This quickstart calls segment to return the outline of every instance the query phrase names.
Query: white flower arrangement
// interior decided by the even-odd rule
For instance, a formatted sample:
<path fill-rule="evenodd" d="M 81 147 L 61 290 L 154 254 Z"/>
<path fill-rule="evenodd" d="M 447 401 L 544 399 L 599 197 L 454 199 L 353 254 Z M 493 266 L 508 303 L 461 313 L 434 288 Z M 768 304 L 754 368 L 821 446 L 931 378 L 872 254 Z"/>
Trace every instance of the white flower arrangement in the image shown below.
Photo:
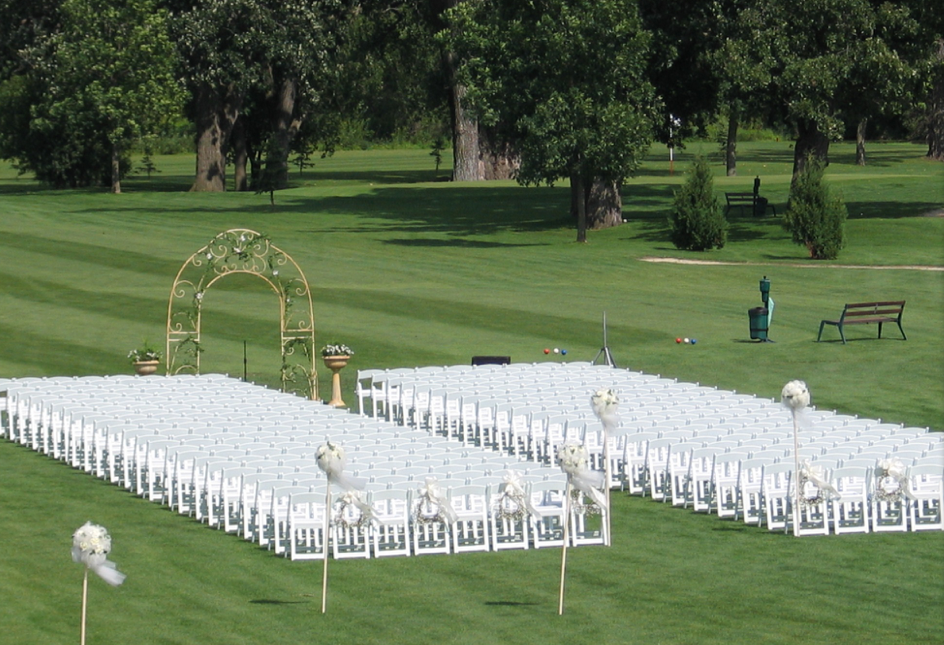
<path fill-rule="evenodd" d="M 600 389 L 591 396 L 591 405 L 594 413 L 604 426 L 604 431 L 609 434 L 615 431 L 619 424 L 619 420 L 618 407 L 620 402 L 617 393 L 612 389 Z"/>
<path fill-rule="evenodd" d="M 77 550 L 84 558 L 90 555 L 107 555 L 111 549 L 111 538 L 107 531 L 104 527 L 88 522 L 74 532 L 73 537 L 73 548 Z"/>
<path fill-rule="evenodd" d="M 559 464 L 564 472 L 569 475 L 575 474 L 588 467 L 589 457 L 587 450 L 582 444 L 566 443 L 559 447 L 557 456 Z"/>
<path fill-rule="evenodd" d="M 140 348 L 131 349 L 126 357 L 133 363 L 140 362 L 159 361 L 162 355 L 159 351 L 149 347 L 147 342 Z"/>
<path fill-rule="evenodd" d="M 328 441 L 316 450 L 316 461 L 319 468 L 327 475 L 329 482 L 336 484 L 345 490 L 358 489 L 364 489 L 365 483 L 361 479 L 347 475 L 343 472 L 346 461 L 346 453 L 340 445 Z"/>
<path fill-rule="evenodd" d="M 806 383 L 800 380 L 794 380 L 787 383 L 782 390 L 782 404 L 794 412 L 798 412 L 810 405 L 810 393 Z"/>
<path fill-rule="evenodd" d="M 75 562 L 83 564 L 98 575 L 109 584 L 116 586 L 121 585 L 126 576 L 118 571 L 115 564 L 107 560 L 107 556 L 111 550 L 111 538 L 106 529 L 101 526 L 87 522 L 83 526 L 76 530 L 73 535 L 72 557 Z"/>
<path fill-rule="evenodd" d="M 604 473 L 589 469 L 589 456 L 585 447 L 581 444 L 565 443 L 559 447 L 557 455 L 558 462 L 561 468 L 568 477 L 568 480 L 573 487 L 591 499 L 593 503 L 602 508 L 607 508 L 607 499 L 600 489 L 604 486 L 605 480 Z"/>
<path fill-rule="evenodd" d="M 328 343 L 321 350 L 321 354 L 323 357 L 334 356 L 353 356 L 354 352 L 348 345 L 341 343 Z"/>
<path fill-rule="evenodd" d="M 591 401 L 594 411 L 598 416 L 609 407 L 613 407 L 619 404 L 619 398 L 616 392 L 612 389 L 601 389 L 592 394 Z"/>

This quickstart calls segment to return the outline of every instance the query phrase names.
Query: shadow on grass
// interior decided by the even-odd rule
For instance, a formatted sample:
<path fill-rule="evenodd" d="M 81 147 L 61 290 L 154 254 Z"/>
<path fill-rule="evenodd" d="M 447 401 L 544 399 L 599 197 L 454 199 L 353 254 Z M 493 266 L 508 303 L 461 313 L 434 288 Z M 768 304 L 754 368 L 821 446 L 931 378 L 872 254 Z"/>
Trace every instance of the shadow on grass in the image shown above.
<path fill-rule="evenodd" d="M 487 606 L 500 606 L 507 607 L 530 606 L 535 606 L 541 603 L 532 602 L 508 601 L 503 600 L 501 601 L 486 601 L 484 604 Z"/>
<path fill-rule="evenodd" d="M 944 204 L 929 202 L 897 202 L 888 201 L 884 202 L 847 202 L 848 219 L 896 219 L 920 216 L 932 211 L 940 210 Z"/>
<path fill-rule="evenodd" d="M 267 605 L 282 605 L 305 604 L 309 604 L 312 602 L 308 600 L 292 600 L 292 601 L 273 599 L 257 599 L 253 600 L 249 600 L 250 604 Z"/>
<path fill-rule="evenodd" d="M 397 245 L 407 247 L 450 248 L 478 248 L 482 249 L 503 248 L 538 246 L 548 246 L 545 244 L 514 244 L 480 241 L 458 238 L 456 239 L 399 239 L 385 240 L 384 244 Z"/>

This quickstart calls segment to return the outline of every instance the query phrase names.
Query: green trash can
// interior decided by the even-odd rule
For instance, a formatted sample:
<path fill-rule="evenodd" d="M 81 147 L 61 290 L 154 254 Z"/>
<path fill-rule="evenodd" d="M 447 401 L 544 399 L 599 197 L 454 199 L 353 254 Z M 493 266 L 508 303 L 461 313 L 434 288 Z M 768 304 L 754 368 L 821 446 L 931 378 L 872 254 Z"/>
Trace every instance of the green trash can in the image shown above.
<path fill-rule="evenodd" d="M 748 310 L 750 325 L 750 339 L 755 340 L 767 341 L 768 328 L 768 309 L 764 307 L 756 307 Z"/>

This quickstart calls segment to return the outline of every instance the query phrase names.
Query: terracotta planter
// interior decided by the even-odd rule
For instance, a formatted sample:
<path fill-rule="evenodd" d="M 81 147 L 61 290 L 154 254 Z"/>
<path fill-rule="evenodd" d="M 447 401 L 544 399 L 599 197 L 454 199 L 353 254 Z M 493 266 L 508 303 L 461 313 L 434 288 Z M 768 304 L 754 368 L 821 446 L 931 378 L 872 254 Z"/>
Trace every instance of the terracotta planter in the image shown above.
<path fill-rule="evenodd" d="M 161 361 L 155 360 L 150 361 L 137 361 L 133 363 L 133 366 L 136 374 L 144 376 L 156 373 L 156 372 Z"/>
<path fill-rule="evenodd" d="M 338 355 L 334 356 L 324 356 L 323 359 L 325 366 L 332 370 L 338 369 L 342 369 L 346 366 L 350 359 L 350 356 L 344 355 Z"/>

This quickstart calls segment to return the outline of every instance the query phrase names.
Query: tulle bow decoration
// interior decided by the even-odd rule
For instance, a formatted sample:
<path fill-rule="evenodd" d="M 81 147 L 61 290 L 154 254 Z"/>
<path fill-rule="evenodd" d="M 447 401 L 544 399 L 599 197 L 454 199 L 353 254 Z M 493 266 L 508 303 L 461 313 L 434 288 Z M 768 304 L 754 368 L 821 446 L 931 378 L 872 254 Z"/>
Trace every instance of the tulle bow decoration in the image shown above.
<path fill-rule="evenodd" d="M 501 497 L 499 501 L 499 511 L 508 514 L 514 515 L 523 508 L 529 514 L 539 520 L 542 518 L 541 513 L 533 506 L 518 472 L 509 469 L 506 473 L 503 479 L 503 488 Z"/>
<path fill-rule="evenodd" d="M 816 464 L 812 464 L 809 460 L 804 460 L 800 472 L 800 483 L 809 482 L 820 491 L 827 492 L 839 499 L 840 495 L 828 480 L 826 473 L 822 466 Z M 805 492 L 801 490 L 801 494 Z"/>
<path fill-rule="evenodd" d="M 893 502 L 900 500 L 901 496 L 914 500 L 915 498 L 911 491 L 907 474 L 907 468 L 899 458 L 879 459 L 874 472 L 875 480 L 876 497 L 881 501 Z"/>
<path fill-rule="evenodd" d="M 589 466 L 589 457 L 585 447 L 579 444 L 565 443 L 559 448 L 557 457 L 562 470 L 564 471 L 573 487 L 585 494 L 596 504 L 601 508 L 607 508 L 607 502 L 606 497 L 600 489 L 604 486 L 605 476 L 602 472 L 591 470 Z"/>
<path fill-rule="evenodd" d="M 115 586 L 121 585 L 127 576 L 118 571 L 115 564 L 106 558 L 111 549 L 111 539 L 106 529 L 101 526 L 87 522 L 73 534 L 72 558 L 75 562 L 85 564 L 87 568 L 95 573 L 109 584 Z"/>
<path fill-rule="evenodd" d="M 603 424 L 605 432 L 609 435 L 615 431 L 619 424 L 619 415 L 618 411 L 619 399 L 617 393 L 612 389 L 602 389 L 595 392 L 591 397 L 591 404 L 594 413 Z"/>
<path fill-rule="evenodd" d="M 810 403 L 810 392 L 805 382 L 800 380 L 794 380 L 787 383 L 782 390 L 782 404 L 795 413 L 806 408 Z"/>
<path fill-rule="evenodd" d="M 340 524 L 351 526 L 365 526 L 371 522 L 374 518 L 373 509 L 369 504 L 363 501 L 360 491 L 356 490 L 349 490 L 341 497 L 339 509 L 335 520 Z M 356 519 L 349 519 L 346 512 L 347 508 L 352 508 L 357 509 Z"/>
<path fill-rule="evenodd" d="M 435 477 L 427 477 L 424 484 L 419 491 L 418 502 L 416 506 L 416 516 L 418 521 L 438 521 L 449 524 L 455 523 L 458 517 L 448 500 L 446 494 Z"/>
<path fill-rule="evenodd" d="M 363 490 L 366 484 L 362 479 L 354 477 L 343 472 L 346 461 L 345 450 L 340 446 L 329 441 L 319 447 L 316 454 L 317 466 L 327 474 L 329 482 L 334 483 L 344 490 Z"/>

